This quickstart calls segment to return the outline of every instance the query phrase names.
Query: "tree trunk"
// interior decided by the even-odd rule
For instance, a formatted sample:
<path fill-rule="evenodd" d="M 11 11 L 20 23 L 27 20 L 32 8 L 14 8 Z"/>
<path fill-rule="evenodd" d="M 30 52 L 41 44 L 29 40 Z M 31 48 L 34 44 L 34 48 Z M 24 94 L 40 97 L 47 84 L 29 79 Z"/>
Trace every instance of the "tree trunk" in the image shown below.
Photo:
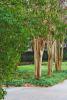
<path fill-rule="evenodd" d="M 55 65 L 56 71 L 61 71 L 61 68 L 63 56 L 63 43 L 61 48 L 61 45 L 60 40 L 56 40 L 55 49 Z"/>
<path fill-rule="evenodd" d="M 52 48 L 50 46 L 48 49 L 48 76 L 51 76 L 52 74 Z"/>
<path fill-rule="evenodd" d="M 41 68 L 42 60 L 44 49 L 43 47 L 41 50 L 42 45 L 41 44 L 41 40 L 42 42 L 41 38 L 37 38 L 35 39 L 34 37 L 34 57 L 35 69 L 35 78 L 38 79 L 41 77 Z"/>
<path fill-rule="evenodd" d="M 52 56 L 53 52 L 53 49 L 52 51 L 53 46 L 52 41 L 52 36 L 49 35 L 48 38 L 48 45 L 47 43 L 48 47 L 48 76 L 51 76 L 52 74 L 52 68 L 53 58 L 53 54 Z"/>
<path fill-rule="evenodd" d="M 58 70 L 58 68 L 57 63 L 58 63 L 57 60 L 57 42 L 55 40 L 55 68 L 57 72 Z"/>

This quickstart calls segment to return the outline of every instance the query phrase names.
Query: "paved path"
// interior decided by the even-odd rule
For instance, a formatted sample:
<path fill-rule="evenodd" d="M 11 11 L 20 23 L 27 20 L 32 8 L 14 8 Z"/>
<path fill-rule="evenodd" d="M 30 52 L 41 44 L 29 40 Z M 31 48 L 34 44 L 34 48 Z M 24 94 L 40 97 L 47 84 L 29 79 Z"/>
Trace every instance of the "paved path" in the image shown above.
<path fill-rule="evenodd" d="M 4 100 L 67 100 L 67 80 L 62 83 L 57 85 L 56 85 L 52 87 L 47 88 L 33 87 L 20 87 L 8 88 L 7 91 L 8 93 Z"/>

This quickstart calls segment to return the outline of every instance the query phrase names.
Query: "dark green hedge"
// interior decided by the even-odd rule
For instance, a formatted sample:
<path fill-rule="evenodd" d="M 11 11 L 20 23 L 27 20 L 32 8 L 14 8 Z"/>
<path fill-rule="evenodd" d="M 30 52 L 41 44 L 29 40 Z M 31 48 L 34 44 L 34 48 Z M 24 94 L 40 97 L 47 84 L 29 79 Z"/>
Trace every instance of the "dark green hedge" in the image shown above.
<path fill-rule="evenodd" d="M 66 61 L 67 61 L 67 46 L 65 49 L 64 47 L 64 51 L 63 60 Z"/>
<path fill-rule="evenodd" d="M 21 62 L 23 62 L 28 63 L 26 62 L 33 63 L 34 61 L 34 52 L 28 51 L 29 52 L 25 52 L 25 53 L 21 55 Z M 47 51 L 44 51 L 43 60 L 43 61 L 47 61 L 48 60 L 48 56 Z M 63 60 L 66 61 L 67 59 L 67 47 L 65 48 L 64 49 L 64 53 Z"/>

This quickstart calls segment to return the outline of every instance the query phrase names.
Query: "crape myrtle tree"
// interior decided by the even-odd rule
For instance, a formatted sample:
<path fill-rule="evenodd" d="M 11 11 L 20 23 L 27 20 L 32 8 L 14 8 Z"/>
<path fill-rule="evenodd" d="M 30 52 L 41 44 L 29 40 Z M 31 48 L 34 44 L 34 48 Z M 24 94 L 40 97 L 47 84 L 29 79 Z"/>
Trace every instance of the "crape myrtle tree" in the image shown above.
<path fill-rule="evenodd" d="M 63 49 L 64 47 L 63 47 L 64 46 L 64 41 L 66 39 L 67 29 L 66 27 L 67 27 L 66 19 L 65 18 L 66 17 L 66 13 L 67 11 L 66 11 L 66 6 L 64 5 L 64 7 L 63 7 L 63 4 L 64 4 L 65 0 L 60 0 L 60 7 L 61 7 L 61 10 L 62 12 L 61 12 L 61 18 L 62 18 L 62 21 L 61 22 L 63 21 L 63 23 L 60 23 L 60 25 L 58 23 L 57 28 L 59 33 L 57 36 L 58 39 L 57 39 L 55 44 L 56 47 L 55 47 L 56 49 L 55 49 L 55 67 L 56 67 L 56 71 L 60 71 L 61 70 L 62 60 L 63 59 Z M 59 35 L 60 34 L 60 35 Z"/>
<path fill-rule="evenodd" d="M 42 58 L 44 50 L 44 48 L 46 41 L 43 41 L 46 40 L 47 35 L 48 31 L 48 26 L 46 25 L 45 24 L 47 20 L 46 19 L 47 17 L 44 12 L 44 6 L 42 9 L 42 5 L 43 6 L 45 2 L 43 1 L 44 2 L 39 1 L 35 0 L 37 1 L 33 0 L 35 1 L 31 0 L 24 0 L 24 4 L 23 4 L 27 11 L 27 16 L 25 21 L 26 21 L 25 27 L 26 26 L 29 30 L 31 39 L 33 40 L 34 55 L 35 70 L 35 75 L 36 79 L 40 79 L 39 78 L 41 75 L 41 68 Z"/>
<path fill-rule="evenodd" d="M 60 67 L 60 60 L 58 59 L 61 59 L 61 53 L 60 48 L 61 50 L 60 44 L 61 46 L 64 35 L 65 31 L 65 26 L 62 19 L 62 11 L 60 7 L 60 3 L 59 0 L 23 0 L 24 9 L 25 7 L 26 9 L 26 13 L 27 15 L 25 19 L 25 28 L 26 26 L 29 30 L 31 39 L 33 40 L 34 51 L 34 55 L 35 69 L 35 75 L 36 79 L 39 79 L 41 75 L 41 68 L 42 58 L 44 50 L 45 45 L 47 42 L 48 54 L 48 75 L 51 76 L 52 70 L 52 65 L 53 59 L 55 60 L 56 70 L 60 70 L 59 65 Z"/>
<path fill-rule="evenodd" d="M 21 4 L 20 0 L 0 0 L 0 100 L 1 100 L 4 95 L 5 92 L 4 91 L 2 88 L 2 84 L 8 80 L 10 80 L 13 75 L 14 74 L 15 74 L 16 67 L 19 62 L 20 58 L 20 55 L 22 51 L 23 53 L 26 48 L 27 42 L 26 37 L 28 37 L 27 34 L 24 33 L 28 33 L 27 28 L 26 30 L 22 24 L 23 22 L 23 17 L 22 15 L 26 16 L 25 15 L 25 13 Z"/>

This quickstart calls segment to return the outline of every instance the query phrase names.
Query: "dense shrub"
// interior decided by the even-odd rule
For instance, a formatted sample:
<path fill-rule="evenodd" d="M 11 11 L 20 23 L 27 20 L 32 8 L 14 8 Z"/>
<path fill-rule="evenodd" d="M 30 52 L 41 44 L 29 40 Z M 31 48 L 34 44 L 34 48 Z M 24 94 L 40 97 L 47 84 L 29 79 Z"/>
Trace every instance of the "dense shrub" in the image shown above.
<path fill-rule="evenodd" d="M 27 41 L 26 39 L 27 35 L 25 33 L 29 34 L 28 33 L 28 32 L 26 28 L 24 28 L 23 22 L 22 20 L 24 16 L 21 15 L 24 15 L 25 11 L 23 10 L 23 6 L 22 6 L 20 1 L 22 0 L 15 1 L 17 0 L 0 0 L 0 84 L 6 80 L 12 79 L 10 78 L 13 76 L 16 69 L 17 63 L 19 63 L 21 51 L 23 52 L 27 47 L 26 48 Z M 3 91 L 1 91 L 2 90 L 4 89 L 0 89 L 0 95 L 1 95 L 1 92 L 3 94 Z M 2 95 L 3 96 L 5 95 Z"/>
<path fill-rule="evenodd" d="M 8 87 L 9 86 L 22 86 L 24 84 L 24 80 L 22 79 L 18 80 L 20 79 L 14 79 L 10 81 L 8 81 L 4 84 Z"/>
<path fill-rule="evenodd" d="M 5 98 L 3 97 L 6 95 L 6 91 L 4 89 L 0 88 L 0 100 Z"/>

